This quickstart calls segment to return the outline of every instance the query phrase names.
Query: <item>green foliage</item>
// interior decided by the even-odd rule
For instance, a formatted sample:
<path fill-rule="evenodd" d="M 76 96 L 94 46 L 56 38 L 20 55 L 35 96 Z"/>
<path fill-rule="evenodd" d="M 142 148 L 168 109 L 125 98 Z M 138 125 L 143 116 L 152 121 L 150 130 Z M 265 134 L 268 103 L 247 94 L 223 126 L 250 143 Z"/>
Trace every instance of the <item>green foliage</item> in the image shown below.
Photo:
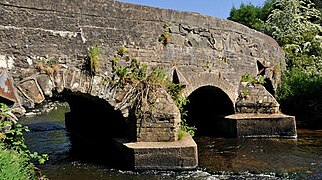
<path fill-rule="evenodd" d="M 243 75 L 241 79 L 242 82 L 246 82 L 253 85 L 256 84 L 263 84 L 261 85 L 265 84 L 265 79 L 264 77 L 260 75 L 256 76 L 254 76 L 250 74 L 247 73 Z"/>
<path fill-rule="evenodd" d="M 246 4 L 242 3 L 238 10 L 234 6 L 231 10 L 230 13 L 230 17 L 228 17 L 228 19 L 233 21 L 238 22 L 242 24 L 252 28 L 256 27 L 258 23 L 260 23 L 259 19 L 260 9 L 260 8 L 255 6 L 251 4 Z"/>
<path fill-rule="evenodd" d="M 178 136 L 180 140 L 183 139 L 184 136 L 186 132 L 184 130 L 180 129 L 178 135 Z"/>
<path fill-rule="evenodd" d="M 266 23 L 265 28 L 265 32 L 269 34 L 277 40 L 281 46 L 294 45 L 298 45 L 298 51 L 302 51 L 306 43 L 307 42 L 311 42 L 320 33 L 322 29 L 319 24 L 314 23 L 314 20 L 320 19 L 320 12 L 314 8 L 314 4 L 312 4 L 310 0 L 276 0 L 275 8 L 269 16 Z"/>
<path fill-rule="evenodd" d="M 230 17 L 228 17 L 228 19 L 242 24 L 254 29 L 259 30 L 261 30 L 264 24 L 264 23 L 271 12 L 273 8 L 273 5 L 276 0 L 267 0 L 262 7 L 251 5 L 253 4 L 246 4 L 242 3 L 238 10 L 234 7 L 233 7 L 230 12 Z"/>
<path fill-rule="evenodd" d="M 119 87 L 122 88 L 129 83 L 136 87 L 138 89 L 135 91 L 136 101 L 143 101 L 142 98 L 148 97 L 148 93 L 153 91 L 155 88 L 160 87 L 166 90 L 172 98 L 180 111 L 182 119 L 181 124 L 181 130 L 190 133 L 193 137 L 196 128 L 192 127 L 189 127 L 184 119 L 186 113 L 183 107 L 188 103 L 188 99 L 183 96 L 182 93 L 184 89 L 184 86 L 180 84 L 175 84 L 169 79 L 167 75 L 162 68 L 158 67 L 154 68 L 148 73 L 148 67 L 146 64 L 142 64 L 135 58 L 131 58 L 131 63 L 125 66 L 117 66 L 118 62 L 122 55 L 118 53 L 114 57 L 112 61 L 112 74 L 114 83 Z"/>
<path fill-rule="evenodd" d="M 8 115 L 10 111 L 10 107 L 9 109 L 7 105 L 0 103 L 0 115 L 1 119 L 0 124 L 0 143 L 6 144 L 6 148 L 8 148 L 16 151 L 21 155 L 32 160 L 38 161 L 39 164 L 43 164 L 48 158 L 48 155 L 46 154 L 39 155 L 37 152 L 30 152 L 25 144 L 25 140 L 23 134 L 23 132 L 29 132 L 29 131 L 28 127 L 14 122 L 10 119 Z M 4 132 L 3 129 L 7 129 Z M 6 128 L 6 127 L 10 127 L 11 128 Z"/>
<path fill-rule="evenodd" d="M 34 168 L 32 161 L 38 161 L 39 164 L 43 164 L 48 158 L 47 154 L 40 155 L 36 152 L 30 152 L 25 144 L 25 140 L 22 132 L 27 132 L 29 131 L 28 127 L 20 124 L 16 123 L 10 108 L 6 104 L 0 103 L 0 179 L 36 179 Z"/>
<path fill-rule="evenodd" d="M 130 68 L 133 69 L 132 76 L 134 78 L 138 80 L 143 80 L 146 76 L 147 78 L 147 64 L 142 64 L 135 58 L 134 57 L 131 61 L 131 63 Z"/>
<path fill-rule="evenodd" d="M 88 59 L 88 67 L 91 75 L 95 75 L 98 72 L 99 68 L 100 54 L 99 49 L 97 44 L 94 44 L 90 49 L 89 48 L 87 53 Z"/>
<path fill-rule="evenodd" d="M 122 57 L 123 56 L 127 54 L 129 54 L 129 50 L 127 50 L 124 46 L 120 46 L 117 50 L 117 54 Z"/>
<path fill-rule="evenodd" d="M 28 158 L 14 150 L 6 149 L 4 144 L 0 143 L 0 179 L 3 180 L 19 180 L 36 179 L 36 176 L 34 170 L 34 165 L 30 163 Z"/>
<path fill-rule="evenodd" d="M 322 1 L 320 0 L 312 0 L 312 3 L 314 3 L 317 10 L 318 9 L 322 14 Z M 322 20 L 320 20 L 320 24 L 322 24 Z"/>
<path fill-rule="evenodd" d="M 168 32 L 163 32 L 159 38 L 159 42 L 161 42 L 165 45 L 170 44 L 172 40 L 171 37 L 170 33 Z"/>
<path fill-rule="evenodd" d="M 291 99 L 296 96 L 301 95 L 304 93 L 314 92 L 316 87 L 311 85 L 315 83 L 320 83 L 322 64 L 322 40 L 320 34 L 322 31 L 322 27 L 318 24 L 314 22 L 318 19 L 321 19 L 320 12 L 314 8 L 314 4 L 309 0 L 278 0 L 272 13 L 269 17 L 266 24 L 266 32 L 273 36 L 277 40 L 284 50 L 286 54 L 288 71 L 284 74 L 282 83 L 278 95 L 278 99 L 282 100 Z"/>
<path fill-rule="evenodd" d="M 184 86 L 180 84 L 175 84 L 171 82 L 168 87 L 168 91 L 172 98 L 175 102 L 180 112 L 181 116 L 181 124 L 180 128 L 181 128 L 178 135 L 180 140 L 181 139 L 182 139 L 186 131 L 188 133 L 193 137 L 195 134 L 195 130 L 196 132 L 197 128 L 193 126 L 188 126 L 190 125 L 186 122 L 187 112 L 184 108 L 189 102 L 189 99 L 186 97 L 182 95 L 184 88 Z"/>
<path fill-rule="evenodd" d="M 300 100 L 296 98 L 300 96 L 305 96 L 311 94 L 318 94 L 320 90 L 321 88 L 322 90 L 322 75 L 313 74 L 309 74 L 301 70 L 296 68 L 292 68 L 284 73 L 282 83 L 277 93 L 278 93 L 277 98 L 280 101 L 292 101 L 292 99 L 295 99 Z"/>

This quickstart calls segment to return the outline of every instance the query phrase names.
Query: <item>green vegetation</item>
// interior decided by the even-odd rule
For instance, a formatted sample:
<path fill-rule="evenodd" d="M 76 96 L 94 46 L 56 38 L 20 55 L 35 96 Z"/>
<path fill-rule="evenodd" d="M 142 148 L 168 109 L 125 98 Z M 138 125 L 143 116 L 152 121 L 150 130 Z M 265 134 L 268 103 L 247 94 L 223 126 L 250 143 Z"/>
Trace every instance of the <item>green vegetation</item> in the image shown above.
<path fill-rule="evenodd" d="M 316 114 L 322 107 L 322 100 L 318 94 L 322 87 L 322 26 L 320 25 L 322 21 L 321 16 L 322 4 L 320 0 L 267 0 L 263 7 L 257 7 L 255 8 L 251 5 L 242 5 L 240 9 L 232 8 L 230 19 L 239 22 L 263 32 L 273 37 L 285 51 L 286 55 L 286 64 L 287 70 L 283 73 L 282 83 L 277 92 L 277 98 L 281 105 L 282 110 L 296 115 L 302 112 L 308 119 L 309 112 L 314 111 L 312 115 Z M 262 13 L 265 8 L 269 15 L 264 17 L 257 16 Z M 247 14 L 256 14 L 247 19 L 248 23 L 244 21 Z M 255 24 L 259 22 L 260 26 Z"/>
<path fill-rule="evenodd" d="M 172 41 L 171 36 L 169 32 L 163 32 L 159 38 L 159 42 L 161 42 L 165 45 L 170 44 Z"/>
<path fill-rule="evenodd" d="M 265 84 L 265 79 L 264 77 L 260 75 L 258 76 L 254 76 L 250 74 L 247 73 L 243 75 L 241 81 L 242 82 L 246 82 L 252 85 L 259 84 L 263 84 L 261 85 Z"/>
<path fill-rule="evenodd" d="M 30 163 L 28 158 L 20 154 L 16 151 L 14 150 L 6 149 L 3 144 L 0 144 L 0 179 L 4 179 L 3 180 L 7 179 L 14 180 L 14 179 L 21 180 L 32 179 L 36 179 L 36 175 L 34 169 L 34 165 Z"/>
<path fill-rule="evenodd" d="M 90 72 L 91 75 L 95 75 L 98 72 L 99 68 L 100 55 L 99 48 L 97 44 L 95 44 L 89 49 L 88 50 L 87 54 L 88 58 L 88 68 Z"/>
<path fill-rule="evenodd" d="M 262 7 L 251 5 L 253 4 L 246 4 L 242 3 L 238 10 L 234 7 L 233 7 L 230 12 L 230 17 L 228 17 L 228 19 L 242 24 L 254 29 L 259 30 L 261 30 L 263 26 L 269 15 L 273 9 L 273 4 L 277 1 L 275 0 L 266 0 L 263 6 Z"/>
<path fill-rule="evenodd" d="M 35 169 L 33 162 L 38 162 L 36 163 L 42 164 L 48 159 L 48 155 L 44 154 L 40 155 L 36 152 L 30 152 L 25 144 L 25 141 L 23 136 L 23 132 L 29 132 L 28 127 L 22 125 L 17 123 L 15 115 L 11 111 L 11 110 L 7 105 L 0 103 L 0 165 L 0 179 L 37 179 Z"/>
<path fill-rule="evenodd" d="M 129 52 L 124 46 L 120 46 L 117 50 L 117 54 L 122 57 L 123 56 L 129 53 Z"/>
<path fill-rule="evenodd" d="M 148 66 L 139 62 L 136 58 L 129 58 L 132 60 L 126 65 L 118 65 L 119 61 L 120 61 L 122 56 L 118 51 L 112 60 L 112 81 L 117 87 L 123 88 L 129 84 L 135 88 L 132 93 L 136 100 L 135 106 L 139 105 L 146 102 L 151 102 L 151 99 L 148 100 L 149 94 L 156 94 L 155 89 L 160 88 L 165 89 L 170 95 L 176 104 L 181 114 L 181 130 L 190 133 L 193 137 L 195 128 L 188 126 L 184 118 L 186 114 L 183 107 L 189 101 L 182 94 L 184 87 L 183 85 L 174 83 L 168 78 L 166 73 L 160 67 L 152 68 L 148 73 Z M 139 107 L 134 107 L 137 109 Z"/>
<path fill-rule="evenodd" d="M 54 76 L 54 74 L 58 74 L 59 72 L 59 65 L 57 61 L 53 59 L 49 59 L 48 61 L 39 61 L 37 64 L 37 68 L 42 72 L 47 74 L 51 76 Z"/>

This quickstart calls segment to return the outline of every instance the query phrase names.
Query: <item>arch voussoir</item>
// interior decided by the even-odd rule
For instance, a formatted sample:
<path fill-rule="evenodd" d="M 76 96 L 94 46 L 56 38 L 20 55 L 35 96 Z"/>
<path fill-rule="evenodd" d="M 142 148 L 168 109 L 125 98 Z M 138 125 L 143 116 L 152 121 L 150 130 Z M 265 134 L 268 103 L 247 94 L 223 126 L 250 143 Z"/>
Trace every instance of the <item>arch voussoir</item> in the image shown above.
<path fill-rule="evenodd" d="M 217 87 L 221 89 L 227 94 L 231 101 L 235 104 L 236 100 L 238 96 L 237 91 L 238 93 L 238 87 L 233 86 L 230 82 L 223 78 L 213 73 L 200 73 L 191 77 L 187 78 L 188 82 L 187 86 L 184 92 L 184 95 L 187 97 L 193 92 L 197 89 L 204 86 L 212 86 Z"/>

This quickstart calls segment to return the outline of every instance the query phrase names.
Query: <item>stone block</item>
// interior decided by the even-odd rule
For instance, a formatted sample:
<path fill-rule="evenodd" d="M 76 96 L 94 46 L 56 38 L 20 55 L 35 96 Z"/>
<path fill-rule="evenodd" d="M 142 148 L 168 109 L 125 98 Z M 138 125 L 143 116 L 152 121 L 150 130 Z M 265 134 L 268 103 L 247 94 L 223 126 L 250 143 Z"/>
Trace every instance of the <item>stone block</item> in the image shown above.
<path fill-rule="evenodd" d="M 113 139 L 123 153 L 126 158 L 127 158 L 128 162 L 132 162 L 131 166 L 135 170 L 148 170 L 152 169 L 163 170 L 188 170 L 195 169 L 198 164 L 197 145 L 189 134 L 186 134 L 182 140 L 173 142 L 143 142 L 129 143 L 124 140 L 118 139 Z"/>
<path fill-rule="evenodd" d="M 231 132 L 234 132 L 233 136 L 240 137 L 275 137 L 292 138 L 296 138 L 297 136 L 295 117 L 282 114 L 233 114 L 235 115 L 225 116 L 225 120 L 229 121 L 233 125 L 232 129 L 235 129 Z"/>
<path fill-rule="evenodd" d="M 30 79 L 23 81 L 18 84 L 18 88 L 23 94 L 25 96 L 29 99 L 30 99 L 34 102 L 38 104 L 42 102 L 45 98 L 42 91 L 37 82 L 35 79 Z"/>
<path fill-rule="evenodd" d="M 49 97 L 52 97 L 53 94 L 52 91 L 54 88 L 54 84 L 51 79 L 49 75 L 45 74 L 41 74 L 37 76 L 37 81 L 44 94 L 45 95 Z"/>

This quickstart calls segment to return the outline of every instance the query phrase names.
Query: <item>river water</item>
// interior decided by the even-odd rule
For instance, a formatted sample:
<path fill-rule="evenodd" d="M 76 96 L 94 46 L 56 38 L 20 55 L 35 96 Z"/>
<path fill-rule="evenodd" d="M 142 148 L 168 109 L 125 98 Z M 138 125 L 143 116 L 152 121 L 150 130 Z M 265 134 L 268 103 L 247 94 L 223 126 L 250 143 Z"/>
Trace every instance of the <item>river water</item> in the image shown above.
<path fill-rule="evenodd" d="M 31 150 L 48 154 L 50 159 L 45 165 L 39 166 L 47 178 L 55 180 L 104 180 L 108 179 L 117 180 L 130 179 L 134 180 L 159 179 L 322 179 L 322 130 L 312 130 L 298 129 L 298 139 L 273 139 L 257 138 L 241 139 L 231 138 L 195 137 L 194 139 L 198 145 L 199 161 L 199 168 L 194 171 L 177 172 L 169 171 L 144 171 L 136 172 L 117 169 L 93 162 L 76 159 L 71 156 L 70 151 L 71 146 L 68 134 L 65 128 L 64 113 L 70 109 L 66 106 L 59 106 L 56 110 L 43 114 L 30 117 L 24 117 L 20 123 L 27 125 L 31 131 L 25 135 L 26 143 Z"/>

